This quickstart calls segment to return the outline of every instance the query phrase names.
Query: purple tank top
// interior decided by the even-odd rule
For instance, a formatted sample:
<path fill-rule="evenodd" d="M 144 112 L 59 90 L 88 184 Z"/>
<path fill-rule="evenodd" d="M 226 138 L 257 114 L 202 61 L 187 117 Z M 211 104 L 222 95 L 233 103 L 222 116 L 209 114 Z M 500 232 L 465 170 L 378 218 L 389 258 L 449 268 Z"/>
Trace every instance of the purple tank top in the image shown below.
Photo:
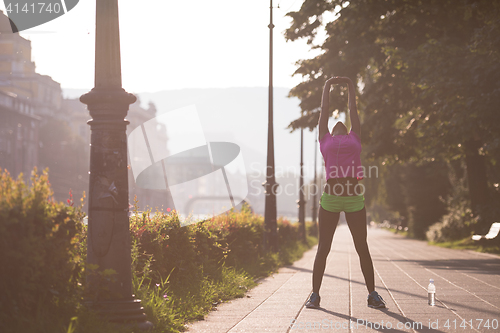
<path fill-rule="evenodd" d="M 355 132 L 351 131 L 348 135 L 337 135 L 333 136 L 327 132 L 320 141 L 320 150 L 323 156 L 325 162 L 326 180 L 333 178 L 343 178 L 350 177 L 359 179 L 363 179 L 364 175 L 364 170 L 361 164 L 360 155 L 362 149 L 360 137 Z"/>

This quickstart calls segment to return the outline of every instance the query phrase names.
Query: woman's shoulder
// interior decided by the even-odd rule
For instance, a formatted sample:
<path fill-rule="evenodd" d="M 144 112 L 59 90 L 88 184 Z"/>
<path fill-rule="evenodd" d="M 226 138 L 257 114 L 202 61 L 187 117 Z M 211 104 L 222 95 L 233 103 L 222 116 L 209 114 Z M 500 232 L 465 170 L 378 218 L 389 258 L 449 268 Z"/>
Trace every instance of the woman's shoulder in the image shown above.
<path fill-rule="evenodd" d="M 360 136 L 354 131 L 352 129 L 348 135 L 349 137 L 353 138 L 359 142 L 361 142 Z"/>
<path fill-rule="evenodd" d="M 326 132 L 320 140 L 319 139 L 320 144 L 329 140 L 330 139 L 334 138 L 333 137 L 329 132 Z"/>

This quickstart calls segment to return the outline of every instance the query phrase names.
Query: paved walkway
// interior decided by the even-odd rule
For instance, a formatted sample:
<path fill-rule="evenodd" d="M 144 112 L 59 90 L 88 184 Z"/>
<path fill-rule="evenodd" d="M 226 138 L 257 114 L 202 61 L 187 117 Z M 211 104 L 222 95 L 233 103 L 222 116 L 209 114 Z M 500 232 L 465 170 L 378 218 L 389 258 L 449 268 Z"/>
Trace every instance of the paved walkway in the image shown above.
<path fill-rule="evenodd" d="M 248 292 L 247 297 L 222 304 L 203 320 L 190 325 L 188 333 L 255 332 L 358 332 L 500 332 L 500 256 L 428 246 L 425 242 L 407 239 L 384 230 L 371 227 L 368 232 L 368 240 L 374 264 L 376 289 L 387 303 L 388 309 L 380 310 L 368 308 L 366 304 L 367 292 L 356 252 L 347 226 L 343 224 L 337 228 L 320 292 L 321 298 L 321 309 L 306 309 L 304 305 L 311 291 L 312 269 L 316 248 L 306 252 L 302 258 L 291 266 L 280 269 L 278 273 L 261 281 L 259 285 Z M 427 287 L 430 278 L 435 279 L 437 301 L 434 307 L 427 305 Z"/>

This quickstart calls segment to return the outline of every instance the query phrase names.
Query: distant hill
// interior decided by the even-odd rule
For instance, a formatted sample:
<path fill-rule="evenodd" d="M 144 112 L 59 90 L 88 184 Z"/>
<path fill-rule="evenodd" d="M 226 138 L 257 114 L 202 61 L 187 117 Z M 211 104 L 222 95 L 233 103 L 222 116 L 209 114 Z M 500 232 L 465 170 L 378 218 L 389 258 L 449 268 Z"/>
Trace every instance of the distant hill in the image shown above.
<path fill-rule="evenodd" d="M 225 140 L 237 143 L 242 147 L 247 167 L 260 165 L 265 168 L 267 145 L 268 108 L 268 87 L 238 87 L 234 88 L 182 89 L 178 90 L 167 90 L 152 93 L 148 92 L 135 94 L 141 99 L 141 103 L 146 106 L 150 101 L 156 105 L 157 115 L 186 106 L 194 104 L 198 112 L 208 141 L 221 141 Z M 284 170 L 298 174 L 300 159 L 300 131 L 291 132 L 286 128 L 292 120 L 296 119 L 300 113 L 299 100 L 295 98 L 288 98 L 289 89 L 277 87 L 274 91 L 274 128 L 275 160 L 277 171 Z M 305 175 L 308 179 L 313 177 L 314 141 L 314 133 L 307 130 L 304 133 L 304 161 Z M 64 97 L 69 98 L 77 98 L 90 90 L 83 89 L 64 89 Z"/>
<path fill-rule="evenodd" d="M 147 106 L 148 102 L 153 102 L 157 109 L 157 115 L 186 106 L 195 104 L 207 141 L 227 141 L 236 143 L 241 147 L 247 173 L 263 180 L 265 172 L 267 148 L 268 120 L 268 87 L 242 88 L 214 89 L 192 89 L 170 90 L 148 93 L 141 93 L 135 94 L 140 98 L 142 105 Z M 276 173 L 279 182 L 282 178 L 281 186 L 294 182 L 294 186 L 289 186 L 291 195 L 278 200 L 279 205 L 278 210 L 282 214 L 290 216 L 290 212 L 296 211 L 295 196 L 298 200 L 297 182 L 292 179 L 299 175 L 300 152 L 300 131 L 291 132 L 286 127 L 300 115 L 299 99 L 295 98 L 288 98 L 289 88 L 274 88 L 274 140 Z M 307 130 L 304 133 L 304 170 L 306 181 L 313 178 L 314 171 L 313 166 L 315 133 Z M 89 90 L 66 89 L 63 94 L 67 98 L 76 98 Z M 321 157 L 318 150 L 318 173 L 321 169 Z M 257 204 L 259 211 L 263 209 L 263 201 Z"/>
<path fill-rule="evenodd" d="M 151 101 L 155 103 L 159 114 L 185 106 L 194 104 L 197 108 L 206 137 L 210 141 L 224 140 L 235 142 L 242 147 L 247 166 L 266 165 L 268 114 L 268 87 L 256 87 L 254 88 L 199 89 L 186 89 L 174 91 L 162 91 L 154 93 L 143 93 L 139 94 L 143 103 Z M 292 133 L 286 128 L 292 120 L 296 119 L 300 113 L 299 100 L 295 98 L 288 98 L 289 88 L 274 88 L 274 135 L 276 167 L 293 172 L 298 173 L 300 158 L 300 132 L 296 131 Z M 305 142 L 305 161 L 312 163 L 314 156 L 314 133 L 306 131 L 304 136 Z M 312 177 L 312 166 L 308 176 Z"/>

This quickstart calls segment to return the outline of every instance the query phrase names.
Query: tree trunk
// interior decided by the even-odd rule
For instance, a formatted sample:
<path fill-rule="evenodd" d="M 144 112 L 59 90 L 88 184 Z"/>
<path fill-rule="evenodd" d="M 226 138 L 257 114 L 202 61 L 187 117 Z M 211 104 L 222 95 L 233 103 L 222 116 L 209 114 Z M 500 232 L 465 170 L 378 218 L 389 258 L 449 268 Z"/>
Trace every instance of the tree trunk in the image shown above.
<path fill-rule="evenodd" d="M 479 149 L 482 143 L 478 140 L 470 140 L 464 143 L 467 174 L 469 193 L 471 200 L 472 211 L 475 216 L 480 215 L 482 207 L 488 204 L 489 200 L 485 160 L 484 156 L 479 154 Z M 487 223 L 487 221 L 481 221 L 481 224 Z"/>

